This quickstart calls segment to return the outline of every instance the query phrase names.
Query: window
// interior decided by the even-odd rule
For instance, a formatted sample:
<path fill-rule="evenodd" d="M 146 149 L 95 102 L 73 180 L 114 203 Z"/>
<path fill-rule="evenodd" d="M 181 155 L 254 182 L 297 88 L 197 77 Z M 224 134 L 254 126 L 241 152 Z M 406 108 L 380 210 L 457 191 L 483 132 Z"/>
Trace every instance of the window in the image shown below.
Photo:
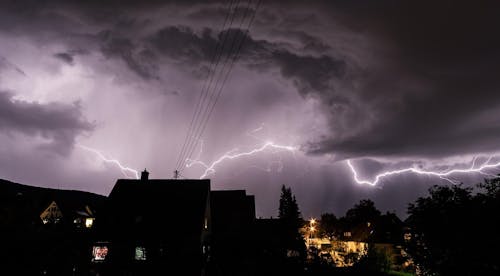
<path fill-rule="evenodd" d="M 146 259 L 146 248 L 142 246 L 137 246 L 135 249 L 135 260 L 140 261 L 145 261 Z"/>
<path fill-rule="evenodd" d="M 351 237 L 351 232 L 344 232 L 344 237 Z"/>
<path fill-rule="evenodd" d="M 92 260 L 93 262 L 97 262 L 104 261 L 105 260 L 108 253 L 108 247 L 105 245 L 95 245 L 94 247 L 93 245 L 92 256 L 93 256 Z"/>
<path fill-rule="evenodd" d="M 91 228 L 93 224 L 94 218 L 86 218 L 85 223 L 86 228 Z"/>

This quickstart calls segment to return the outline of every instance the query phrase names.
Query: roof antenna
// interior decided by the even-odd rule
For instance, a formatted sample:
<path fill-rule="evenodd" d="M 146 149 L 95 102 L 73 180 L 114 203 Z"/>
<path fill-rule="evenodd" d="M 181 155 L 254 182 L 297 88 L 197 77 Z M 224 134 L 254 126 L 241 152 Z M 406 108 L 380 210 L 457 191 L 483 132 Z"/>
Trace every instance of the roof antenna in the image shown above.
<path fill-rule="evenodd" d="M 178 170 L 174 170 L 174 179 L 178 179 L 179 177 L 179 171 Z"/>
<path fill-rule="evenodd" d="M 149 176 L 149 173 L 145 168 L 144 171 L 141 172 L 141 180 L 148 180 Z"/>

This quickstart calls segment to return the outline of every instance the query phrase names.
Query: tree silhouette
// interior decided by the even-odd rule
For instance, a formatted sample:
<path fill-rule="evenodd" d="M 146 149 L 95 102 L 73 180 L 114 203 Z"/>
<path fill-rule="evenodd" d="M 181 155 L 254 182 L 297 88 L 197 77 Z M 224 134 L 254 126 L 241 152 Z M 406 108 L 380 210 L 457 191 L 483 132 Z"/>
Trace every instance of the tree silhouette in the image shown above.
<path fill-rule="evenodd" d="M 355 225 L 358 224 L 364 224 L 369 222 L 373 223 L 382 213 L 375 207 L 374 201 L 367 199 L 363 199 L 359 203 L 354 205 L 354 207 L 348 210 L 345 217 L 349 222 Z"/>
<path fill-rule="evenodd" d="M 345 216 L 339 220 L 339 224 L 346 230 L 351 232 L 351 236 L 347 238 L 349 239 L 359 241 L 368 241 L 369 239 L 375 224 L 379 220 L 381 213 L 375 206 L 374 201 L 367 199 L 362 200 L 352 208 L 347 211 Z"/>
<path fill-rule="evenodd" d="M 321 237 L 326 237 L 330 239 L 332 239 L 335 237 L 338 226 L 338 221 L 336 216 L 332 213 L 325 213 L 321 215 L 321 217 L 318 230 Z"/>
<path fill-rule="evenodd" d="M 303 223 L 298 205 L 295 197 L 292 193 L 291 188 L 287 188 L 284 184 L 281 189 L 281 193 L 279 203 L 279 212 L 278 217 L 282 222 L 284 227 L 284 231 L 285 245 L 287 249 L 297 251 L 301 256 L 305 256 L 305 246 L 303 238 L 299 231 Z"/>
<path fill-rule="evenodd" d="M 409 215 L 407 222 L 413 235 L 407 245 L 407 250 L 425 274 L 450 275 L 500 275 L 499 255 L 500 241 L 498 234 L 500 230 L 500 217 L 497 212 L 500 208 L 500 178 L 495 178 L 477 186 L 486 193 L 473 194 L 473 189 L 460 186 L 434 186 L 429 189 L 429 196 L 417 199 L 415 203 L 410 204 L 408 208 Z"/>

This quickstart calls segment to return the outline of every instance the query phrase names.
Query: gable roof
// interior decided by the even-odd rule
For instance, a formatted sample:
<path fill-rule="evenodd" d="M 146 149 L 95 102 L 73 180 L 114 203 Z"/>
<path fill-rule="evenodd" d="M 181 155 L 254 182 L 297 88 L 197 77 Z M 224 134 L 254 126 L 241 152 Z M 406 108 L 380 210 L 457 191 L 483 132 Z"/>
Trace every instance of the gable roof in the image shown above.
<path fill-rule="evenodd" d="M 178 233 L 182 230 L 183 233 L 193 232 L 195 233 L 202 230 L 206 210 L 210 192 L 210 180 L 193 180 L 161 179 L 140 180 L 124 179 L 119 179 L 116 183 L 109 196 L 110 202 L 112 206 L 112 216 L 119 216 L 121 220 L 119 223 L 131 224 L 131 225 L 140 221 L 140 231 L 148 231 L 168 233 Z"/>
<path fill-rule="evenodd" d="M 40 217 L 44 223 L 48 222 L 52 220 L 57 220 L 62 218 L 64 216 L 63 215 L 56 202 L 54 201 L 52 201 L 50 205 L 40 214 Z"/>

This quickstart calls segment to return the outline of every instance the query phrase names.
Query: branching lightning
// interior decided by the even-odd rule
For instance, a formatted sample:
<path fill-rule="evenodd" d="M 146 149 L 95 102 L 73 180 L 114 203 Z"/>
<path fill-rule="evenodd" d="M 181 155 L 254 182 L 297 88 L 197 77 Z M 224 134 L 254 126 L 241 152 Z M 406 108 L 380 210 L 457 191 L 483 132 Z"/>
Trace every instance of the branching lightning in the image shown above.
<path fill-rule="evenodd" d="M 256 148 L 245 152 L 239 152 L 238 148 L 230 150 L 216 160 L 210 164 L 204 162 L 197 159 L 195 160 L 188 159 L 187 161 L 186 167 L 190 167 L 194 165 L 201 165 L 206 169 L 200 177 L 200 179 L 206 178 L 208 176 L 216 173 L 215 167 L 221 163 L 228 160 L 232 160 L 248 156 L 254 155 L 269 149 L 273 149 L 276 152 L 284 151 L 288 151 L 294 153 L 297 149 L 297 147 L 277 144 L 269 141 Z"/>
<path fill-rule="evenodd" d="M 485 161 L 478 165 L 476 163 L 477 158 L 473 158 L 471 165 L 467 168 L 458 168 L 439 171 L 433 170 L 427 170 L 415 167 L 410 167 L 394 170 L 385 171 L 374 176 L 373 180 L 361 179 L 358 172 L 350 159 L 345 162 L 350 169 L 354 181 L 359 184 L 365 184 L 374 186 L 381 182 L 384 178 L 407 173 L 437 177 L 453 184 L 459 184 L 460 182 L 450 177 L 456 174 L 464 174 L 477 173 L 489 176 L 495 176 L 484 171 L 500 167 L 500 161 L 491 164 L 492 157 L 488 157 Z M 186 168 L 196 165 L 201 165 L 204 169 L 202 175 L 198 178 L 203 179 L 216 173 L 216 167 L 227 161 L 233 160 L 250 156 L 273 149 L 273 153 L 286 151 L 294 154 L 299 148 L 295 146 L 283 145 L 268 141 L 264 142 L 252 149 L 247 151 L 241 151 L 237 148 L 228 151 L 211 163 L 207 163 L 200 160 L 201 155 L 203 152 L 203 140 L 200 140 L 200 148 L 198 156 L 194 159 L 187 159 Z M 122 165 L 120 161 L 116 159 L 108 158 L 99 150 L 78 144 L 78 147 L 95 155 L 104 162 L 113 164 L 118 167 L 123 175 L 128 178 L 134 178 L 139 179 L 139 172 L 132 168 Z M 259 128 L 250 132 L 251 133 L 260 131 L 263 128 Z M 282 164 L 280 164 L 280 171 L 282 168 Z M 252 135 L 253 138 L 258 138 Z"/>
<path fill-rule="evenodd" d="M 484 170 L 495 168 L 497 168 L 500 166 L 500 162 L 490 164 L 492 157 L 491 157 L 477 167 L 475 163 L 476 158 L 473 159 L 470 167 L 462 169 L 454 169 L 442 171 L 423 170 L 418 168 L 412 167 L 389 171 L 384 172 L 376 175 L 373 181 L 365 180 L 361 180 L 358 175 L 358 173 L 355 168 L 351 162 L 351 160 L 347 160 L 347 164 L 352 172 L 354 181 L 359 184 L 366 184 L 374 186 L 378 183 L 384 178 L 395 175 L 407 173 L 413 173 L 421 175 L 433 176 L 438 177 L 449 182 L 453 184 L 459 184 L 459 181 L 451 179 L 450 176 L 454 174 L 458 174 L 479 173 L 491 176 L 491 175 L 484 172 Z"/>
<path fill-rule="evenodd" d="M 139 179 L 139 172 L 136 170 L 129 167 L 127 167 L 123 165 L 116 159 L 110 159 L 105 157 L 104 154 L 99 151 L 99 150 L 78 144 L 77 146 L 82 149 L 87 151 L 93 153 L 104 162 L 113 164 L 117 166 L 125 177 L 130 178 L 134 178 Z"/>

